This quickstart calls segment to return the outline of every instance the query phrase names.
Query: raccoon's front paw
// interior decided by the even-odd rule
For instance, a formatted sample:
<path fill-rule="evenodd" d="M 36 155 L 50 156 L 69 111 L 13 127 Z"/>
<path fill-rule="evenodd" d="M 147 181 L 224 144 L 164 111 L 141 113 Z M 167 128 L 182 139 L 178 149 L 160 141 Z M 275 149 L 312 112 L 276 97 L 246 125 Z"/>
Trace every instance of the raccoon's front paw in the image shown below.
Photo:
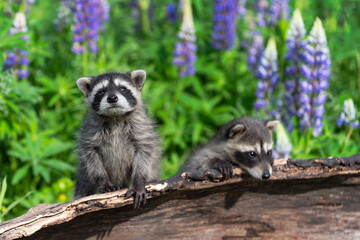
<path fill-rule="evenodd" d="M 99 190 L 100 193 L 103 193 L 115 191 L 120 189 L 119 187 L 111 185 L 105 185 L 107 186 L 100 187 Z"/>
<path fill-rule="evenodd" d="M 128 198 L 133 197 L 134 199 L 134 210 L 135 210 L 139 209 L 141 205 L 145 205 L 146 201 L 146 192 L 145 188 L 142 188 L 136 189 L 132 187 L 131 186 L 127 192 L 126 191 L 125 198 Z"/>
<path fill-rule="evenodd" d="M 224 180 L 225 178 L 226 180 L 232 177 L 233 175 L 233 168 L 231 164 L 230 163 L 219 160 L 214 160 L 213 163 L 212 167 L 217 170 L 222 174 Z"/>

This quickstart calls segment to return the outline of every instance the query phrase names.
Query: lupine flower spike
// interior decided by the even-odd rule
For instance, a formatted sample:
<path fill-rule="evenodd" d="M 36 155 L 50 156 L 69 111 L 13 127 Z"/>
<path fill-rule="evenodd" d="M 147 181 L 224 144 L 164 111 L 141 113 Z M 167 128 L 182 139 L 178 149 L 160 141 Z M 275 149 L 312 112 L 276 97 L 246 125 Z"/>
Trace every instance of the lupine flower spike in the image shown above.
<path fill-rule="evenodd" d="M 57 11 L 57 18 L 54 19 L 54 23 L 57 31 L 61 31 L 63 27 L 63 25 L 70 23 L 71 19 L 70 19 L 74 2 L 70 0 L 61 0 L 60 3 L 60 5 Z"/>
<path fill-rule="evenodd" d="M 242 18 L 245 16 L 246 12 L 246 0 L 237 0 L 237 11 L 238 15 Z"/>
<path fill-rule="evenodd" d="M 269 4 L 267 0 L 257 0 L 256 3 L 257 21 L 258 26 L 263 27 L 265 27 L 267 23 L 267 21 L 266 19 L 269 7 Z"/>
<path fill-rule="evenodd" d="M 256 71 L 262 55 L 264 46 L 263 45 L 263 38 L 260 32 L 254 32 L 252 41 L 252 45 L 250 46 L 248 50 L 247 65 L 249 70 Z"/>
<path fill-rule="evenodd" d="M 287 113 L 285 119 L 285 124 L 289 132 L 293 129 L 293 125 L 290 121 L 290 117 L 296 116 L 299 109 L 300 80 L 301 74 L 300 70 L 302 65 L 304 64 L 304 51 L 307 43 L 306 43 L 305 39 L 306 32 L 301 14 L 299 10 L 300 9 L 296 9 L 290 22 L 290 27 L 287 32 L 287 37 L 286 42 L 288 50 L 286 57 L 286 61 L 290 64 L 286 68 L 285 73 L 286 79 L 285 84 L 286 92 L 284 97 L 287 103 Z"/>
<path fill-rule="evenodd" d="M 289 4 L 289 0 L 274 0 L 271 2 L 271 6 L 269 12 L 269 25 L 273 25 L 277 22 L 283 17 L 284 19 L 289 20 L 289 15 L 290 9 Z"/>
<path fill-rule="evenodd" d="M 236 24 L 237 12 L 237 0 L 215 0 L 214 5 L 214 9 L 213 20 L 214 22 L 212 38 L 212 44 L 215 49 L 222 50 L 227 50 L 233 47 L 234 43 L 235 35 Z"/>
<path fill-rule="evenodd" d="M 282 158 L 289 158 L 292 150 L 292 145 L 289 139 L 285 129 L 283 125 L 282 124 L 278 124 L 276 128 L 276 142 L 275 147 L 273 151 L 273 155 L 275 159 Z"/>
<path fill-rule="evenodd" d="M 12 50 L 14 51 L 7 51 L 7 57 L 5 61 L 4 68 L 5 70 L 10 69 L 14 70 L 18 77 L 21 79 L 28 77 L 29 73 L 28 69 L 29 61 L 27 57 L 28 56 L 28 52 L 24 50 L 16 49 Z M 27 33 L 28 29 L 26 23 L 26 21 L 25 14 L 21 12 L 17 12 L 15 18 L 13 22 L 13 28 L 10 29 L 9 34 L 22 33 Z M 29 39 L 28 35 L 23 35 L 21 38 L 26 41 L 30 40 Z"/>
<path fill-rule="evenodd" d="M 171 23 L 176 23 L 177 19 L 177 11 L 176 6 L 174 2 L 171 2 L 167 5 L 166 14 L 167 17 Z"/>
<path fill-rule="evenodd" d="M 344 105 L 343 110 L 340 116 L 341 117 L 337 119 L 337 125 L 340 126 L 350 126 L 355 129 L 357 129 L 359 126 L 359 120 L 356 119 L 356 111 L 355 109 L 353 100 L 351 98 L 344 101 Z"/>
<path fill-rule="evenodd" d="M 313 127 L 313 136 L 318 136 L 322 133 L 324 112 L 325 113 L 324 105 L 327 99 L 325 91 L 328 88 L 330 75 L 330 65 L 331 65 L 329 52 L 325 32 L 322 26 L 321 20 L 317 18 L 307 40 L 308 44 L 305 49 L 304 58 L 306 64 L 302 66 L 301 71 L 306 80 L 300 82 L 301 92 L 299 98 L 300 106 L 298 114 L 301 118 L 300 125 L 302 129 Z"/>
<path fill-rule="evenodd" d="M 194 24 L 192 14 L 191 8 L 191 4 L 190 0 L 184 0 L 183 9 L 183 19 L 181 27 L 181 31 L 178 33 L 178 37 L 179 41 L 175 43 L 175 49 L 173 53 L 174 57 L 173 64 L 174 66 L 179 67 L 179 77 L 181 78 L 185 76 L 190 76 L 195 74 L 194 64 L 196 60 L 196 56 L 195 54 L 197 47 L 195 44 L 195 40 L 196 40 Z"/>
<path fill-rule="evenodd" d="M 259 79 L 256 94 L 257 99 L 254 105 L 255 109 L 259 111 L 259 110 L 264 109 L 268 111 L 269 104 L 271 96 L 275 89 L 279 81 L 277 61 L 277 55 L 276 44 L 274 38 L 270 38 L 267 45 L 266 49 L 265 49 L 259 65 L 257 70 L 256 75 Z"/>
<path fill-rule="evenodd" d="M 75 25 L 73 30 L 74 34 L 72 51 L 76 54 L 80 54 L 84 53 L 87 47 L 93 53 L 97 53 L 98 49 L 97 42 L 99 38 L 99 31 L 103 30 L 105 22 L 109 19 L 109 6 L 106 0 L 91 0 L 87 1 L 83 0 L 75 0 L 75 13 L 74 11 L 75 19 Z"/>

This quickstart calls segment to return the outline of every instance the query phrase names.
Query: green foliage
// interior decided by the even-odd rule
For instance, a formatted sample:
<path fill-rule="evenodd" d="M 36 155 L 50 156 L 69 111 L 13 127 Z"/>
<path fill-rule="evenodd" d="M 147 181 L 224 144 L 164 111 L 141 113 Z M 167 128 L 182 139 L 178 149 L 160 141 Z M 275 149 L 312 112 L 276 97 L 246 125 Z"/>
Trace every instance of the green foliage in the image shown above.
<path fill-rule="evenodd" d="M 26 195 L 14 201 L 6 207 L 3 204 L 5 194 L 7 187 L 7 185 L 6 176 L 3 180 L 1 187 L 0 196 L 0 222 L 4 221 L 4 217 L 6 216 L 9 211 L 18 205 L 30 195 L 33 193 L 31 192 L 26 193 Z"/>
<path fill-rule="evenodd" d="M 7 35 L 14 17 L 0 15 L 0 67 L 6 58 L 6 51 L 15 48 L 29 50 L 30 76 L 21 82 L 10 72 L 0 71 L 0 176 L 3 180 L 0 195 L 1 220 L 13 218 L 23 213 L 36 204 L 68 201 L 72 200 L 72 189 L 74 185 L 76 162 L 74 152 L 76 133 L 86 109 L 83 98 L 75 83 L 76 78 L 112 71 L 124 72 L 141 68 L 147 70 L 147 80 L 143 90 L 144 102 L 148 105 L 150 114 L 157 124 L 157 129 L 163 141 L 162 177 L 166 178 L 175 174 L 193 148 L 209 139 L 221 125 L 235 117 L 246 115 L 255 116 L 253 105 L 257 81 L 246 66 L 247 50 L 240 47 L 241 41 L 245 39 L 248 24 L 247 19 L 238 21 L 237 38 L 234 48 L 225 52 L 218 52 L 211 47 L 212 22 L 212 1 L 192 0 L 198 50 L 195 76 L 179 79 L 176 68 L 172 66 L 172 54 L 181 22 L 172 25 L 165 17 L 166 2 L 155 1 L 151 19 L 142 22 L 132 18 L 129 0 L 112 0 L 110 20 L 99 39 L 99 54 L 87 53 L 79 57 L 71 52 L 72 40 L 71 23 L 63 25 L 58 32 L 53 23 L 59 1 L 38 1 L 30 6 L 27 18 L 30 42 L 21 41 L 18 35 Z M 326 106 L 324 134 L 316 139 L 296 128 L 289 136 L 293 146 L 292 157 L 303 158 L 333 156 L 347 156 L 359 151 L 360 131 L 336 127 L 336 121 L 342 110 L 344 99 L 353 98 L 359 118 L 360 97 L 360 18 L 357 14 L 360 10 L 360 3 L 356 1 L 322 0 L 308 1 L 292 0 L 291 5 L 292 11 L 296 7 L 301 10 L 307 31 L 311 29 L 316 16 L 322 19 L 327 36 L 332 60 L 332 76 Z M 286 48 L 285 39 L 288 22 L 283 20 L 277 25 L 263 30 L 264 38 L 275 37 L 280 59 L 280 72 L 284 71 Z M 14 2 L 10 9 L 15 13 L 20 7 Z M 0 3 L 0 12 L 8 11 L 4 3 Z M 142 15 L 146 18 L 149 13 L 142 11 Z"/>
<path fill-rule="evenodd" d="M 19 159 L 22 163 L 20 168 L 15 172 L 12 178 L 12 185 L 16 185 L 27 175 L 29 175 L 29 170 L 32 170 L 32 179 L 36 179 L 41 176 L 47 184 L 51 181 L 50 173 L 55 170 L 64 171 L 68 170 L 73 171 L 74 167 L 67 163 L 53 157 L 53 156 L 71 148 L 73 144 L 69 143 L 64 143 L 57 140 L 53 140 L 47 137 L 48 134 L 42 132 L 38 133 L 36 128 L 29 131 L 20 142 L 12 142 L 11 146 L 11 150 L 8 151 L 9 156 Z"/>

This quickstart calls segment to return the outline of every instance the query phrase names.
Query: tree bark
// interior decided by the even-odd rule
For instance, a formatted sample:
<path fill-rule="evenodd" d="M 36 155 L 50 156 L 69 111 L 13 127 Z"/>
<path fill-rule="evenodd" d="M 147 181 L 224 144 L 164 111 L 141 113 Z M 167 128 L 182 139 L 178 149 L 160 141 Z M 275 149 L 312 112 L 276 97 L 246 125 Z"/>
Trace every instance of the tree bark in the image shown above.
<path fill-rule="evenodd" d="M 133 211 L 133 200 L 124 198 L 127 189 L 114 192 L 89 196 L 71 202 L 59 204 L 41 204 L 32 208 L 24 215 L 0 224 L 0 239 L 13 239 L 25 237 L 32 239 L 263 239 L 356 239 L 360 237 L 360 153 L 346 158 L 284 159 L 276 160 L 273 169 L 273 176 L 268 180 L 264 181 L 252 179 L 240 169 L 234 169 L 235 176 L 227 181 L 211 182 L 207 180 L 200 182 L 189 181 L 183 178 L 171 178 L 147 186 L 149 193 L 146 204 L 137 211 Z"/>

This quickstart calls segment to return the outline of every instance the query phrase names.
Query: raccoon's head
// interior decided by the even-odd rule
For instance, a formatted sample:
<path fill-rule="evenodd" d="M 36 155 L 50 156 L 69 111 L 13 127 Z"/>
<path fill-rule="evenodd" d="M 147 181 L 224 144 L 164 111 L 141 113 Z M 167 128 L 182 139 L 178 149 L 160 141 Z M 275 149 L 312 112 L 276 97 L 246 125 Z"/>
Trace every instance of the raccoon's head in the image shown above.
<path fill-rule="evenodd" d="M 279 121 L 268 121 L 264 123 L 250 118 L 243 118 L 241 119 L 236 119 L 229 123 L 224 131 L 226 139 L 226 149 L 231 159 L 232 163 L 244 169 L 253 177 L 259 179 L 268 179 L 272 173 L 272 166 L 274 162 L 272 154 L 272 149 L 273 145 L 272 134 L 273 129 L 275 128 Z"/>
<path fill-rule="evenodd" d="M 139 102 L 141 102 L 141 90 L 144 84 L 146 76 L 146 72 L 143 70 L 135 70 L 125 74 L 119 73 L 107 73 L 99 75 L 95 77 L 85 77 L 79 78 L 76 82 L 78 87 L 85 97 L 88 107 L 101 116 L 106 116 L 110 117 L 123 115 L 134 110 Z"/>

